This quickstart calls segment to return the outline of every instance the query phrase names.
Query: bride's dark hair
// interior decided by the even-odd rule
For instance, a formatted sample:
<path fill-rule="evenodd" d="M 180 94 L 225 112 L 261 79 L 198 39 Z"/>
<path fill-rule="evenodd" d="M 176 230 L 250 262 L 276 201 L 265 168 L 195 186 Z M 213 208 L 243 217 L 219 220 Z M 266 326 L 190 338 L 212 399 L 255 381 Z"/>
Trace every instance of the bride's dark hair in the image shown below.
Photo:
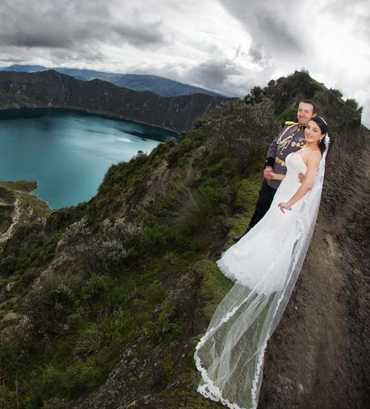
<path fill-rule="evenodd" d="M 322 118 L 318 116 L 316 116 L 311 118 L 311 120 L 315 122 L 319 127 L 321 131 L 321 133 L 325 136 L 319 141 L 318 145 L 322 154 L 323 154 L 326 148 L 324 141 L 326 134 L 327 134 L 328 126 L 327 122 Z"/>

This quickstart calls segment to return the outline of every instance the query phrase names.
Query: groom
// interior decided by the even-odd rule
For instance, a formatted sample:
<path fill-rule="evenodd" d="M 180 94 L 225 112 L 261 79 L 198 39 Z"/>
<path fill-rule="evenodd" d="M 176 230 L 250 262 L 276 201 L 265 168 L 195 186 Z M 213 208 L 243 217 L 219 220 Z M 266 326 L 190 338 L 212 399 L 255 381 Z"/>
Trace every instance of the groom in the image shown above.
<path fill-rule="evenodd" d="M 285 158 L 291 153 L 295 152 L 302 148 L 305 143 L 305 138 L 304 131 L 311 118 L 317 115 L 317 109 L 314 103 L 310 100 L 301 100 L 299 104 L 297 115 L 299 123 L 290 122 L 286 122 L 284 127 L 280 134 L 274 139 L 269 148 L 267 154 L 267 158 L 265 164 L 264 176 L 265 178 L 259 193 L 259 198 L 253 215 L 245 233 L 234 237 L 234 241 L 238 241 L 253 227 L 262 219 L 270 207 L 277 189 L 281 181 L 271 179 L 271 172 L 279 174 L 286 174 Z"/>

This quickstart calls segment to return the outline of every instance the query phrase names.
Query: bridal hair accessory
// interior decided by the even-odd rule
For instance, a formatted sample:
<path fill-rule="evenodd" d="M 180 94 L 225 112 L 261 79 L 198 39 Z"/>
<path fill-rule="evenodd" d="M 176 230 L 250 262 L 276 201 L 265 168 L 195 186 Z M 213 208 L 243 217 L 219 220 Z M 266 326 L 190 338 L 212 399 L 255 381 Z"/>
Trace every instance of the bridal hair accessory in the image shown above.
<path fill-rule="evenodd" d="M 317 116 L 315 116 L 311 118 L 310 121 L 312 121 L 316 123 L 320 129 L 322 134 L 324 135 L 326 134 L 328 130 L 328 125 L 324 118 Z"/>
<path fill-rule="evenodd" d="M 326 133 L 323 139 L 323 141 L 326 147 L 326 151 L 328 149 L 330 142 L 330 138 L 328 134 L 329 133 Z"/>
<path fill-rule="evenodd" d="M 319 118 L 326 124 L 324 125 L 328 125 L 325 119 L 319 116 L 318 118 Z"/>

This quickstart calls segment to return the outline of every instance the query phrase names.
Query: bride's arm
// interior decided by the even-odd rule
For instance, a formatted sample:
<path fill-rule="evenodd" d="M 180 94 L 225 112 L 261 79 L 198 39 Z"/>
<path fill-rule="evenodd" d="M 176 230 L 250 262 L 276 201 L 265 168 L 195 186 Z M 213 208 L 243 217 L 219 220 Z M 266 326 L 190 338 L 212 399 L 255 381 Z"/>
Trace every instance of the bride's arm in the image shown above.
<path fill-rule="evenodd" d="M 284 214 L 284 210 L 291 210 L 291 207 L 311 190 L 314 184 L 317 172 L 321 158 L 321 153 L 315 150 L 312 154 L 307 157 L 307 173 L 305 179 L 299 188 L 294 195 L 290 198 L 288 202 L 279 204 L 280 209 Z"/>

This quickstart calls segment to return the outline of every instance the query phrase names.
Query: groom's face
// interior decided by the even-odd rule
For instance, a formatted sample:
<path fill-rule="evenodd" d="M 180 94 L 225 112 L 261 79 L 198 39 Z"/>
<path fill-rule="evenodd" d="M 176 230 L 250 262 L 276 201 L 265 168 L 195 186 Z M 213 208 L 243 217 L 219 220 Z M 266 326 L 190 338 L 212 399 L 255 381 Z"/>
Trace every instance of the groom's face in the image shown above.
<path fill-rule="evenodd" d="M 299 122 L 302 125 L 307 125 L 310 120 L 313 116 L 316 116 L 313 113 L 313 107 L 311 104 L 302 102 L 299 105 L 297 114 Z"/>

